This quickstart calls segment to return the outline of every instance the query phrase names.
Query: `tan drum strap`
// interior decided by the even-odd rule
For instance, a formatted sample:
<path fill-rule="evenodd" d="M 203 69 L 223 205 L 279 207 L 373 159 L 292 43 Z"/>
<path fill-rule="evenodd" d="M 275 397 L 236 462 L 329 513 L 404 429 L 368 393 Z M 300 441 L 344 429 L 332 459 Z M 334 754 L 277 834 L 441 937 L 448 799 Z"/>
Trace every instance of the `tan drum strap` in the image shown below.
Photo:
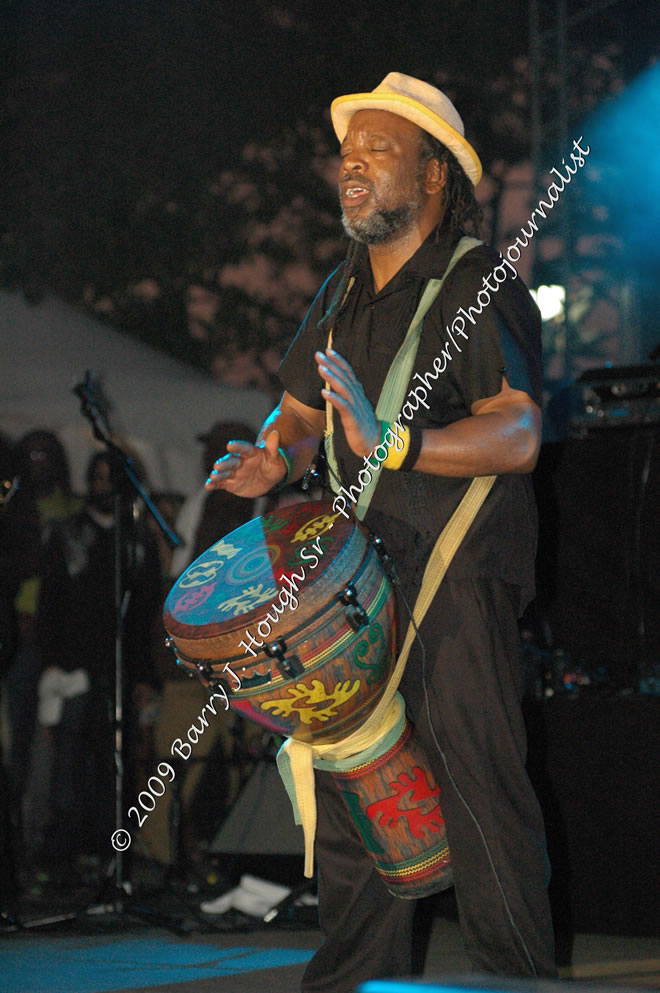
<path fill-rule="evenodd" d="M 393 672 L 381 699 L 360 729 L 340 742 L 313 745 L 290 738 L 282 745 L 277 757 L 278 767 L 293 806 L 296 823 L 302 824 L 305 844 L 305 875 L 310 878 L 313 873 L 313 847 L 316 829 L 316 806 L 313 767 L 314 760 L 338 761 L 356 754 L 370 747 L 392 728 L 398 717 L 398 708 L 394 699 L 416 634 L 456 552 L 495 481 L 495 475 L 474 478 L 464 496 L 437 540 L 426 566 L 422 584 L 413 612 L 414 623 L 409 623 L 404 642 Z"/>
<path fill-rule="evenodd" d="M 425 317 L 450 273 L 462 256 L 475 247 L 482 244 L 480 240 L 464 235 L 459 241 L 442 277 L 438 279 L 429 279 L 404 339 L 395 356 L 385 378 L 375 410 L 376 419 L 390 423 L 396 422 L 400 415 L 417 354 Z M 325 452 L 330 472 L 330 484 L 335 493 L 339 493 L 341 482 L 334 446 L 333 429 L 333 406 L 326 400 Z M 355 511 L 356 517 L 363 520 L 380 477 L 380 461 L 379 467 L 371 476 L 370 481 L 361 491 Z M 352 276 L 342 300 L 340 310 L 350 292 L 354 281 Z M 332 348 L 333 332 L 331 327 L 328 339 L 328 348 Z M 326 380 L 325 387 L 330 389 Z"/>

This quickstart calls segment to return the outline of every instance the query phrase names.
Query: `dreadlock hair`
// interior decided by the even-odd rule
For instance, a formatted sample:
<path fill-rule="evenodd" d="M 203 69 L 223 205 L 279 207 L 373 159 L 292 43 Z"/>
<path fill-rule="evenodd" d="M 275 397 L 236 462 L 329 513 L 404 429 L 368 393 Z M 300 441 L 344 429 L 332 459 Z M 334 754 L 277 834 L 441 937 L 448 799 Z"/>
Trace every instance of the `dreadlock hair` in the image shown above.
<path fill-rule="evenodd" d="M 444 191 L 445 209 L 442 221 L 436 230 L 436 239 L 439 232 L 448 226 L 451 232 L 470 230 L 476 235 L 480 235 L 480 226 L 483 220 L 483 212 L 475 197 L 474 186 L 450 149 L 425 130 L 420 131 L 420 166 L 424 167 L 430 159 L 437 158 L 440 164 L 447 163 L 447 176 Z"/>
<path fill-rule="evenodd" d="M 420 129 L 420 153 L 418 174 L 421 181 L 426 164 L 433 158 L 437 158 L 440 164 L 447 163 L 447 173 L 444 191 L 445 210 L 440 224 L 436 227 L 434 236 L 437 241 L 441 232 L 448 228 L 452 234 L 469 230 L 478 237 L 483 219 L 483 212 L 475 197 L 474 186 L 450 149 L 425 130 Z M 341 309 L 349 287 L 349 282 L 359 268 L 368 250 L 367 246 L 350 238 L 341 279 L 335 291 L 329 307 L 316 326 L 323 333 L 328 333 Z"/>
<path fill-rule="evenodd" d="M 350 281 L 360 267 L 360 263 L 367 252 L 367 246 L 353 239 L 349 239 L 349 243 L 343 267 L 342 276 L 327 310 L 317 324 L 318 329 L 326 335 L 334 323 L 341 309 L 349 288 Z"/>

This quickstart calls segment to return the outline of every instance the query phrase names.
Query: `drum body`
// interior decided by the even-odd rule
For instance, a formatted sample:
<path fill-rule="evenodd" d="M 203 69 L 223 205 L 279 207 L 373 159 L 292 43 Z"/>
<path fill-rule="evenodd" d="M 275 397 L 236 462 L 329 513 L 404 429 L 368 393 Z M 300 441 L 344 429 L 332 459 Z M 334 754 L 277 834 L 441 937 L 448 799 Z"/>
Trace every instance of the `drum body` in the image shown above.
<path fill-rule="evenodd" d="M 415 738 L 412 724 L 406 717 L 397 739 L 393 744 L 386 744 L 365 762 L 357 755 L 341 763 L 316 762 L 317 767 L 328 769 L 334 777 L 367 850 L 389 891 L 397 897 L 413 899 L 435 893 L 451 886 L 453 881 L 444 820 L 439 802 L 439 789 L 430 773 L 426 756 Z"/>
<path fill-rule="evenodd" d="M 274 732 L 311 743 L 329 743 L 341 740 L 361 726 L 382 695 L 394 667 L 396 646 L 396 606 L 394 593 L 379 554 L 362 525 L 333 511 L 331 504 L 317 502 L 290 506 L 248 522 L 223 538 L 190 565 L 171 590 L 164 607 L 164 624 L 180 664 L 207 684 L 222 683 L 236 712 Z"/>

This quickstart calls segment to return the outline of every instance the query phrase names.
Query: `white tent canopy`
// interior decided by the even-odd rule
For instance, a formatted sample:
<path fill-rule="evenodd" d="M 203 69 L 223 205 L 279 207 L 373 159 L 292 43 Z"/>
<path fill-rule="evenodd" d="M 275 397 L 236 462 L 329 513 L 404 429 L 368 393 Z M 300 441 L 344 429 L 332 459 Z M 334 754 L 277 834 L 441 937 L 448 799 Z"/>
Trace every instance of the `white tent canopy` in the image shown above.
<path fill-rule="evenodd" d="M 93 438 L 91 426 L 81 413 L 79 399 L 71 392 L 89 371 L 111 405 L 109 421 L 115 440 L 140 460 L 147 473 L 147 485 L 153 490 L 168 490 L 188 495 L 201 483 L 201 445 L 194 439 L 217 421 L 241 422 L 258 430 L 273 402 L 262 391 L 216 385 L 211 377 L 92 319 L 60 300 L 49 298 L 32 307 L 21 294 L 0 291 L 0 430 L 14 440 L 37 427 L 53 431 L 63 443 L 69 456 L 74 489 L 82 492 L 85 467 L 90 455 L 101 446 Z"/>

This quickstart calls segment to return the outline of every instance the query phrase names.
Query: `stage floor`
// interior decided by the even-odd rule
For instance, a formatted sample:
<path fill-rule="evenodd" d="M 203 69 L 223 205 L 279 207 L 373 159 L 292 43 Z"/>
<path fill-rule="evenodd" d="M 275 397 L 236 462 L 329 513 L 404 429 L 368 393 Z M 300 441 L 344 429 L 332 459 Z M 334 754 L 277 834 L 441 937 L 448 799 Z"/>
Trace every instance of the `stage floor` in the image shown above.
<path fill-rule="evenodd" d="M 314 921 L 315 909 L 307 907 L 291 912 L 284 922 L 269 925 L 233 910 L 223 917 L 198 914 L 202 897 L 178 880 L 151 890 L 143 882 L 119 914 L 116 905 L 85 904 L 93 891 L 82 889 L 29 895 L 16 926 L 0 933 L 0 988 L 3 993 L 135 993 L 146 990 L 155 993 L 296 993 L 305 965 L 322 939 Z M 560 934 L 558 940 L 561 978 L 593 983 L 598 990 L 660 989 L 660 938 L 616 935 Z M 468 977 L 469 966 L 463 951 L 452 894 L 445 893 L 427 903 L 426 924 L 431 930 L 423 976 L 442 982 L 442 977 Z"/>
<path fill-rule="evenodd" d="M 256 930 L 241 934 L 195 934 L 180 938 L 163 929 L 137 928 L 129 923 L 111 925 L 108 921 L 94 929 L 73 927 L 57 931 L 23 931 L 0 938 L 1 980 L 4 993 L 138 993 L 296 993 L 305 964 L 320 940 L 318 930 Z M 561 968 L 562 977 L 595 984 L 597 989 L 660 989 L 660 939 L 589 935 L 575 937 L 571 966 Z M 456 922 L 435 919 L 424 977 L 441 979 L 468 972 Z"/>

